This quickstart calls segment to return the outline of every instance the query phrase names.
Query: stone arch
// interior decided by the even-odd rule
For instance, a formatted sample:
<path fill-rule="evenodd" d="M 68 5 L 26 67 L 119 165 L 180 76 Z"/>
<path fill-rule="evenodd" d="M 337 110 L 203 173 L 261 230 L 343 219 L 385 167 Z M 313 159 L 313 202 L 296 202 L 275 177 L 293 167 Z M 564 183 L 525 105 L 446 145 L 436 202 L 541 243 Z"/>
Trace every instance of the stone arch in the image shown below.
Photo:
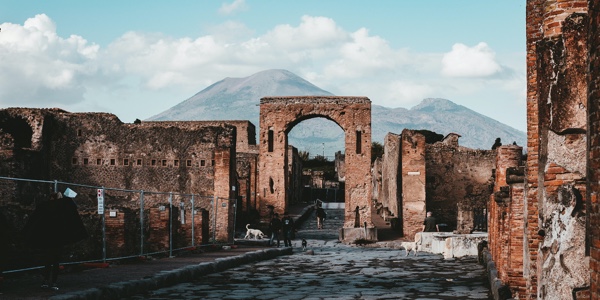
<path fill-rule="evenodd" d="M 365 97 L 309 96 L 293 96 L 289 97 L 265 97 L 260 100 L 259 169 L 259 194 L 261 215 L 266 213 L 268 205 L 272 205 L 277 213 L 282 213 L 288 208 L 287 197 L 288 189 L 286 188 L 288 159 L 287 155 L 288 143 L 287 135 L 295 125 L 305 120 L 320 117 L 333 121 L 345 132 L 345 160 L 346 170 L 345 193 L 345 214 L 344 227 L 342 239 L 348 240 L 353 238 L 353 232 L 360 232 L 363 238 L 376 239 L 376 233 L 371 218 L 371 208 L 372 204 L 370 183 L 371 179 L 370 165 L 371 153 L 371 101 Z M 360 219 L 360 227 L 368 227 L 370 236 L 364 236 L 365 228 L 355 228 L 356 206 Z"/>

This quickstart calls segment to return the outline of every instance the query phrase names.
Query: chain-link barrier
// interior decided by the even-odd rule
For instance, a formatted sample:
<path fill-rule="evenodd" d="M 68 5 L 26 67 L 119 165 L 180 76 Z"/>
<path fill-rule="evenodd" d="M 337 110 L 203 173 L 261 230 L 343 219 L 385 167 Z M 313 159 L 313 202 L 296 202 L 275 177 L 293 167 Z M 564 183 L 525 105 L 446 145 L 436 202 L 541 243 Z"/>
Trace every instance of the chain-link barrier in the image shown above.
<path fill-rule="evenodd" d="M 2 250 L 4 265 L 0 272 L 9 273 L 39 268 L 38 254 L 25 245 L 22 232 L 27 220 L 38 204 L 49 199 L 50 193 L 59 192 L 72 196 L 80 216 L 88 233 L 89 237 L 65 248 L 66 257 L 62 258 L 61 264 L 75 264 L 145 257 L 155 255 L 173 256 L 173 252 L 223 244 L 234 242 L 232 238 L 226 241 L 217 239 L 217 217 L 221 203 L 235 201 L 209 196 L 158 191 L 130 190 L 108 187 L 86 185 L 66 182 L 0 177 L 1 217 L 3 232 L 8 232 L 8 238 Z"/>

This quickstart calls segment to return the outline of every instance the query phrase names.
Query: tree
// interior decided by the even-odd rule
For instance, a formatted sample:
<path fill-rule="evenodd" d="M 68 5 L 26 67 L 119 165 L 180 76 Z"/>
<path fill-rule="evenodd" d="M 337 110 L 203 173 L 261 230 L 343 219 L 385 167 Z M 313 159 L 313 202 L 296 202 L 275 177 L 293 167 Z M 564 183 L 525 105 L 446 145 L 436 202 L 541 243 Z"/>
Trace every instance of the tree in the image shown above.
<path fill-rule="evenodd" d="M 305 162 L 309 160 L 309 152 L 307 151 L 299 151 L 298 154 L 301 160 Z"/>

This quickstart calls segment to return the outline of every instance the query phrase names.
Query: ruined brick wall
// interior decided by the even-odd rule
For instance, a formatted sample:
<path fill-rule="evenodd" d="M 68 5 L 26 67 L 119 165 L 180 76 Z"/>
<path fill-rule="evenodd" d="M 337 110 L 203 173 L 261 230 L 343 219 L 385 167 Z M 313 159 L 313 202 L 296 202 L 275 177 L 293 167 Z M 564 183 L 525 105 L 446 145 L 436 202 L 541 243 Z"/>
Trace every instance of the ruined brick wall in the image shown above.
<path fill-rule="evenodd" d="M 590 249 L 590 283 L 591 299 L 600 299 L 600 198 L 600 85 L 600 1 L 589 1 L 589 27 L 588 36 L 589 70 L 587 78 L 589 80 L 588 91 L 588 146 L 589 144 L 588 159 L 587 202 L 588 208 L 588 230 L 587 234 L 588 240 L 587 244 Z"/>
<path fill-rule="evenodd" d="M 108 209 L 123 209 L 140 210 L 140 191 L 158 191 L 235 198 L 235 193 L 231 191 L 236 179 L 235 165 L 236 127 L 228 125 L 220 126 L 207 125 L 202 122 L 144 122 L 140 124 L 124 124 L 115 115 L 103 113 L 70 113 L 56 109 L 35 109 L 12 108 L 0 110 L 0 128 L 10 149 L 2 148 L 2 175 L 11 177 L 62 181 L 94 186 L 104 186 L 135 191 L 131 192 L 112 192 L 106 194 L 105 205 Z M 35 203 L 45 199 L 53 187 L 47 184 L 38 184 L 4 181 L 0 187 L 0 203 L 17 233 L 22 226 L 27 214 L 33 210 Z M 93 238 L 89 239 L 90 249 L 97 249 L 96 241 L 102 238 L 95 232 L 100 230 L 96 208 L 96 189 L 79 187 L 77 201 L 81 213 L 85 216 L 86 226 Z M 168 203 L 168 195 L 147 196 L 145 206 L 148 210 Z M 212 198 L 198 197 L 196 209 L 214 210 Z M 127 236 L 125 243 L 139 244 Z M 233 220 L 227 215 L 226 223 L 229 227 Z M 117 237 L 116 248 L 124 248 Z M 152 219 L 148 217 L 147 223 L 152 224 Z M 139 230 L 131 233 L 139 236 Z"/>
<path fill-rule="evenodd" d="M 446 230 L 458 230 L 462 232 L 469 232 L 473 230 L 473 216 L 474 212 L 483 210 L 486 206 L 491 194 L 492 178 L 492 172 L 495 163 L 495 151 L 489 150 L 477 150 L 459 146 L 454 143 L 446 143 L 442 141 L 426 146 L 426 195 L 427 211 L 432 211 L 440 223 L 447 224 Z M 458 219 L 460 209 L 461 220 Z"/>
<path fill-rule="evenodd" d="M 399 143 L 400 151 L 400 165 L 399 176 L 396 174 L 397 185 L 402 199 L 399 207 L 401 211 L 402 234 L 412 240 L 416 232 L 422 231 L 423 227 L 423 222 L 426 216 L 426 202 L 427 194 L 431 191 L 426 191 L 426 180 L 427 172 L 426 145 L 425 136 L 412 130 L 404 129 L 402 132 Z"/>
<path fill-rule="evenodd" d="M 378 200 L 382 207 L 381 215 L 388 215 L 391 217 L 397 217 L 402 219 L 401 198 L 402 193 L 401 180 L 401 136 L 393 133 L 388 133 L 384 138 L 384 151 L 381 163 L 381 187 L 380 196 Z"/>
<path fill-rule="evenodd" d="M 256 143 L 256 129 L 254 124 L 249 121 L 241 120 L 212 120 L 208 121 L 192 121 L 195 123 L 199 123 L 205 126 L 214 126 L 218 127 L 227 126 L 232 126 L 236 127 L 236 146 L 237 152 L 242 153 L 258 153 L 258 149 Z M 150 121 L 144 122 L 147 123 L 151 123 Z"/>

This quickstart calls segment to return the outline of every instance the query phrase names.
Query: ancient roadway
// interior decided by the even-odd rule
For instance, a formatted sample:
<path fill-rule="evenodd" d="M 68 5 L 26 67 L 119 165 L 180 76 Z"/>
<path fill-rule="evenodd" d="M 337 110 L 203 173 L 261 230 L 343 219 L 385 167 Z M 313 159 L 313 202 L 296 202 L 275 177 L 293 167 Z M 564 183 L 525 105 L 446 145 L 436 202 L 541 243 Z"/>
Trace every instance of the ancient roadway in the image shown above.
<path fill-rule="evenodd" d="M 135 296 L 128 299 L 489 299 L 489 288 L 486 282 L 485 269 L 477 263 L 476 257 L 446 260 L 439 254 L 421 253 L 417 256 L 405 256 L 405 250 L 384 248 L 348 246 L 337 242 L 337 230 L 327 229 L 327 220 L 325 230 L 317 230 L 314 221 L 306 222 L 298 232 L 298 239 L 294 241 L 294 254 L 268 261 L 264 261 L 245 265 L 219 273 L 212 274 L 198 280 L 184 283 Z M 307 252 L 301 248 L 299 239 L 303 237 L 308 240 Z M 328 211 L 329 215 L 336 212 Z"/>

